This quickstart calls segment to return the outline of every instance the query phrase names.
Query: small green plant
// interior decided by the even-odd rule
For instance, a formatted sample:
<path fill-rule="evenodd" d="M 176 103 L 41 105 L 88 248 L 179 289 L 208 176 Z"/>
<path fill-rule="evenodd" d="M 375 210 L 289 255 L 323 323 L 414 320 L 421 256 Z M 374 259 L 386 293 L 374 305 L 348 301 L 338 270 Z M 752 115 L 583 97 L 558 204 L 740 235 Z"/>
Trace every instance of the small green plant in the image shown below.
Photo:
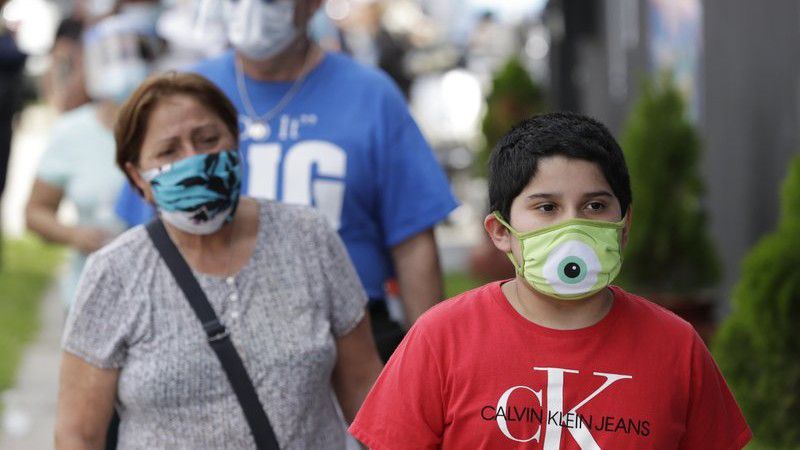
<path fill-rule="evenodd" d="M 448 299 L 480 286 L 484 283 L 482 281 L 465 272 L 451 272 L 444 275 L 444 298 Z"/>
<path fill-rule="evenodd" d="M 490 153 L 495 145 L 510 129 L 515 124 L 538 113 L 545 112 L 544 96 L 541 89 L 533 80 L 518 57 L 512 57 L 505 64 L 493 77 L 491 90 L 487 100 L 487 110 L 482 123 L 482 131 L 484 138 L 484 144 L 476 156 L 475 165 L 476 171 L 479 176 L 485 177 L 487 172 L 487 165 Z"/>
<path fill-rule="evenodd" d="M 633 207 L 634 222 L 625 253 L 625 262 L 620 279 L 622 285 L 640 292 L 657 292 L 677 294 L 691 294 L 710 287 L 719 280 L 720 266 L 712 243 L 706 229 L 706 220 L 701 201 L 704 189 L 699 170 L 701 143 L 695 128 L 688 120 L 684 100 L 673 80 L 668 74 L 656 81 L 644 80 L 642 91 L 627 120 L 622 138 L 622 145 L 630 173 L 634 200 Z"/>
<path fill-rule="evenodd" d="M 792 163 L 782 191 L 782 214 L 777 230 L 759 241 L 742 263 L 741 277 L 733 293 L 733 312 L 720 327 L 712 346 L 713 353 L 753 431 L 759 448 L 780 449 L 800 449 L 800 427 L 796 426 L 800 414 L 800 338 L 797 333 L 800 322 L 800 155 Z"/>

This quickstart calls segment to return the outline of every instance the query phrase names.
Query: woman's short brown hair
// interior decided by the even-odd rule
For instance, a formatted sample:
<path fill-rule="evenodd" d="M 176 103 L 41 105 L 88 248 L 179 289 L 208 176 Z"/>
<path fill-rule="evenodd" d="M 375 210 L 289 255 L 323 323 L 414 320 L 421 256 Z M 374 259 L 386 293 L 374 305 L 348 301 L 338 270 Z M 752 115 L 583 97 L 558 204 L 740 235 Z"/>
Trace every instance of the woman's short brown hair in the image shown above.
<path fill-rule="evenodd" d="M 135 188 L 135 185 L 124 167 L 128 162 L 138 166 L 141 149 L 151 114 L 160 101 L 172 95 L 189 95 L 212 112 L 216 113 L 231 133 L 237 143 L 238 141 L 238 116 L 235 108 L 223 92 L 210 81 L 199 75 L 191 73 L 179 73 L 173 71 L 149 77 L 135 90 L 120 108 L 114 128 L 114 135 L 116 143 L 116 163 Z"/>

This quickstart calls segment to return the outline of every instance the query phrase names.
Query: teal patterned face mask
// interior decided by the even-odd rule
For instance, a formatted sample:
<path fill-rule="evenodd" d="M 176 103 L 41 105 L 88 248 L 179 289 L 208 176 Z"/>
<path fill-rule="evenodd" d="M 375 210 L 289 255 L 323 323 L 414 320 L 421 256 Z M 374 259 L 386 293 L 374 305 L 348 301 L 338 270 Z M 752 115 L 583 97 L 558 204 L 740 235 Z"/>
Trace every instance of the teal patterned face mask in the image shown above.
<path fill-rule="evenodd" d="M 233 219 L 240 195 L 241 171 L 238 152 L 234 150 L 196 155 L 142 173 L 142 177 L 151 185 L 155 202 L 162 219 L 186 232 L 194 234 L 211 234 Z"/>
<path fill-rule="evenodd" d="M 507 253 L 517 271 L 536 290 L 550 297 L 565 300 L 574 300 L 588 297 L 598 292 L 609 285 L 619 273 L 622 263 L 620 243 L 625 220 L 614 222 L 580 219 L 571 219 L 558 224 L 524 233 L 520 233 L 503 220 L 498 211 L 494 213 L 495 217 L 520 241 L 522 258 L 522 262 L 518 265 L 511 252 Z"/>

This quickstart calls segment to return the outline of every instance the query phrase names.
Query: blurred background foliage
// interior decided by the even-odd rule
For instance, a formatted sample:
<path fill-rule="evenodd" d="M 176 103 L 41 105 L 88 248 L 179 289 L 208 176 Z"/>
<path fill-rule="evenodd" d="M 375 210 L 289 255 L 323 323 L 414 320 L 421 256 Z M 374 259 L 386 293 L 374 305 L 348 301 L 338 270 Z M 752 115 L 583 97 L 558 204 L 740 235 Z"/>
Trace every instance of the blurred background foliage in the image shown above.
<path fill-rule="evenodd" d="M 706 225 L 706 217 L 702 201 L 704 187 L 700 172 L 701 142 L 698 133 L 688 118 L 685 103 L 672 77 L 666 73 L 655 79 L 645 79 L 625 125 L 621 141 L 630 173 L 633 196 L 633 224 L 625 254 L 625 262 L 619 282 L 634 291 L 645 294 L 654 292 L 693 293 L 713 286 L 720 279 L 720 265 Z"/>
<path fill-rule="evenodd" d="M 486 111 L 480 126 L 484 140 L 475 157 L 474 166 L 477 176 L 487 177 L 487 164 L 491 151 L 499 140 L 517 123 L 536 114 L 545 112 L 547 108 L 543 90 L 532 78 L 518 57 L 512 57 L 495 73 L 492 79 L 490 91 L 486 99 Z"/>
<path fill-rule="evenodd" d="M 755 448 L 784 449 L 800 449 L 800 428 L 797 423 L 800 413 L 800 398 L 792 393 L 800 392 L 800 337 L 797 332 L 800 321 L 800 157 L 795 157 L 783 186 L 781 220 L 776 230 L 759 241 L 743 261 L 740 280 L 734 290 L 732 314 L 721 325 L 712 346 L 713 353 L 752 429 L 757 441 Z"/>

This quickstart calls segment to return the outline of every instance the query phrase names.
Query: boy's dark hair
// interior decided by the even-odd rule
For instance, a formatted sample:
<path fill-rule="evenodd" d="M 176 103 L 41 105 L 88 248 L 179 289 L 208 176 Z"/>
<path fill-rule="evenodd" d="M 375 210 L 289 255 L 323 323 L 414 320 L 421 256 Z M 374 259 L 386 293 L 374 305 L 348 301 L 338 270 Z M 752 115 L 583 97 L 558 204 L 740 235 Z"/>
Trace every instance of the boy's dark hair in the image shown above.
<path fill-rule="evenodd" d="M 489 202 L 491 211 L 498 211 L 505 219 L 510 221 L 510 209 L 513 201 L 536 174 L 538 162 L 541 158 L 557 155 L 590 161 L 598 165 L 620 203 L 622 215 L 625 215 L 632 200 L 629 175 L 621 148 L 609 131 L 604 125 L 588 117 L 568 112 L 557 112 L 538 115 L 523 121 L 515 126 L 501 139 L 493 150 L 489 162 Z"/>

